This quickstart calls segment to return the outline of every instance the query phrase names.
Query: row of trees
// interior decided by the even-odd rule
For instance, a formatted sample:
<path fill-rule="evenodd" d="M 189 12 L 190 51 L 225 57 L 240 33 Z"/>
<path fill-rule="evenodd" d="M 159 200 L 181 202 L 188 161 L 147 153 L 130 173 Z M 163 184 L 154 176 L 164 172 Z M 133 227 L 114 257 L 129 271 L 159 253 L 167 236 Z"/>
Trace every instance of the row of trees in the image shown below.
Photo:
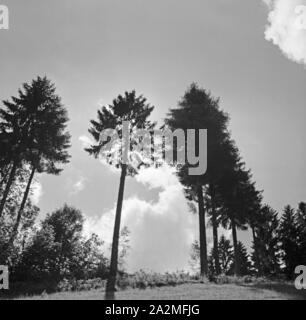
<path fill-rule="evenodd" d="M 302 201 L 296 210 L 289 206 L 284 207 L 284 211 L 280 219 L 277 212 L 268 206 L 264 206 L 260 212 L 261 223 L 258 223 L 255 227 L 255 235 L 256 241 L 254 241 L 253 246 L 254 251 L 253 258 L 258 273 L 263 275 L 272 274 L 278 274 L 281 270 L 286 274 L 288 278 L 293 278 L 295 269 L 299 265 L 306 265 L 306 204 Z"/>
<path fill-rule="evenodd" d="M 279 274 L 283 263 L 285 272 L 288 277 L 293 277 L 295 266 L 306 263 L 305 256 L 305 221 L 306 217 L 305 204 L 301 203 L 297 212 L 289 207 L 285 208 L 283 217 L 279 220 L 278 215 L 273 209 L 262 203 L 262 191 L 257 190 L 250 170 L 247 170 L 245 164 L 239 155 L 239 151 L 228 130 L 229 115 L 219 108 L 219 99 L 212 97 L 211 93 L 192 84 L 179 103 L 178 108 L 170 110 L 166 123 L 173 129 L 183 128 L 185 130 L 206 128 L 208 132 L 208 159 L 207 172 L 201 176 L 194 176 L 188 175 L 187 164 L 178 168 L 178 175 L 181 182 L 184 186 L 187 199 L 198 204 L 199 224 L 199 243 L 200 271 L 203 276 L 208 276 L 209 269 L 218 275 L 223 272 L 222 263 L 222 254 L 221 250 L 226 243 L 222 237 L 219 243 L 218 232 L 219 225 L 232 231 L 233 253 L 231 267 L 231 272 L 238 276 L 249 272 L 251 267 L 246 248 L 237 240 L 237 229 L 244 230 L 251 229 L 253 237 L 253 259 L 254 271 L 259 275 Z M 206 231 L 206 213 L 212 226 L 213 234 L 213 247 L 210 258 L 207 254 Z"/>
<path fill-rule="evenodd" d="M 205 174 L 197 176 L 188 175 L 189 164 L 177 166 L 177 172 L 181 182 L 185 186 L 186 196 L 190 201 L 197 202 L 199 218 L 199 238 L 201 275 L 208 276 L 208 264 L 206 231 L 205 212 L 209 213 L 212 224 L 214 237 L 214 260 L 217 272 L 221 273 L 218 249 L 218 226 L 221 224 L 232 229 L 234 248 L 235 266 L 235 274 L 240 275 L 238 251 L 237 228 L 244 229 L 251 218 L 253 213 L 260 209 L 261 193 L 256 190 L 249 171 L 245 169 L 245 165 L 241 159 L 237 148 L 227 128 L 229 117 L 219 106 L 219 99 L 215 99 L 209 92 L 200 88 L 193 83 L 180 102 L 178 108 L 171 109 L 164 124 L 172 130 L 183 129 L 186 133 L 188 129 L 196 129 L 196 141 L 199 141 L 198 132 L 204 128 L 208 130 L 208 168 Z M 133 125 L 130 129 L 131 134 L 135 128 L 150 130 L 155 126 L 147 120 L 153 110 L 142 96 L 138 97 L 132 92 L 118 97 L 112 105 L 103 107 L 98 113 L 98 121 L 92 120 L 90 132 L 97 143 L 86 150 L 97 157 L 103 156 L 103 148 L 107 141 L 100 141 L 100 135 L 104 129 L 111 128 L 121 132 L 123 121 L 128 121 Z M 124 180 L 127 173 L 136 174 L 138 168 L 119 162 L 122 171 L 120 183 L 113 242 L 113 252 L 111 262 L 111 276 L 108 287 L 110 291 L 114 291 L 117 260 L 117 251 L 124 186 Z M 200 153 L 197 148 L 206 146 L 199 146 L 196 142 L 196 154 Z M 113 159 L 113 153 L 111 157 L 104 154 L 107 159 Z M 121 157 L 119 153 L 115 158 Z M 120 139 L 123 134 L 119 134 Z"/>
<path fill-rule="evenodd" d="M 253 236 L 255 265 L 259 274 L 264 272 L 261 259 L 263 254 L 261 233 L 267 225 L 274 224 L 270 220 L 271 210 L 262 204 L 262 192 L 256 189 L 251 172 L 246 167 L 240 156 L 239 151 L 228 130 L 229 115 L 219 108 L 219 99 L 214 98 L 211 93 L 192 84 L 179 103 L 177 108 L 171 109 L 165 121 L 165 125 L 173 130 L 182 129 L 186 132 L 190 129 L 196 129 L 196 142 L 199 141 L 199 130 L 204 128 L 208 130 L 208 141 L 207 145 L 208 161 L 207 170 L 205 174 L 197 176 L 188 175 L 190 164 L 182 165 L 175 163 L 178 176 L 185 189 L 186 197 L 191 203 L 190 207 L 194 208 L 193 204 L 197 202 L 197 210 L 199 217 L 199 239 L 200 271 L 202 276 L 208 276 L 209 270 L 209 261 L 207 251 L 206 226 L 206 215 L 208 215 L 213 229 L 213 247 L 211 263 L 216 274 L 223 272 L 220 249 L 224 244 L 224 239 L 219 243 L 218 232 L 219 225 L 230 230 L 231 228 L 233 241 L 233 262 L 230 267 L 237 276 L 244 273 L 249 263 L 246 250 L 237 238 L 237 229 L 245 230 L 250 226 Z M 117 272 L 118 244 L 121 216 L 125 179 L 126 175 L 135 175 L 144 162 L 136 167 L 131 164 L 120 162 L 120 150 L 114 148 L 104 153 L 103 147 L 109 142 L 100 139 L 102 131 L 109 128 L 117 130 L 120 140 L 122 136 L 122 121 L 129 121 L 131 125 L 130 134 L 132 138 L 131 145 L 138 144 L 133 139 L 133 130 L 140 128 L 148 131 L 155 127 L 148 119 L 153 109 L 142 96 L 137 97 L 134 91 L 116 98 L 111 105 L 102 107 L 98 112 L 98 120 L 92 120 L 90 132 L 96 142 L 87 151 L 96 157 L 104 156 L 111 164 L 116 163 L 117 167 L 121 169 L 121 174 L 113 238 L 110 277 L 108 283 L 108 291 L 112 293 L 115 289 L 115 281 Z M 196 153 L 199 154 L 199 147 L 197 143 L 195 145 Z M 173 151 L 177 151 L 174 146 Z M 270 268 L 269 272 L 274 272 Z"/>
<path fill-rule="evenodd" d="M 230 240 L 223 235 L 222 235 L 218 243 L 218 252 L 219 266 L 219 270 L 217 270 L 215 262 L 215 258 L 214 249 L 212 248 L 208 258 L 209 269 L 209 273 L 210 279 L 219 272 L 225 275 L 234 275 L 235 271 L 234 269 L 235 264 L 233 247 Z M 237 247 L 238 249 L 238 254 L 240 265 L 240 269 L 241 275 L 247 275 L 251 274 L 253 270 L 249 255 L 246 248 L 240 240 Z M 192 244 L 191 257 L 191 266 L 196 270 L 198 270 L 200 254 L 200 249 L 198 241 L 196 241 Z"/>
<path fill-rule="evenodd" d="M 103 242 L 94 234 L 87 240 L 82 236 L 83 218 L 81 212 L 66 205 L 61 209 L 47 215 L 39 227 L 34 224 L 39 214 L 39 208 L 32 203 L 31 196 L 35 173 L 44 173 L 58 175 L 63 169 L 61 165 L 69 163 L 70 135 L 66 129 L 68 121 L 67 112 L 56 92 L 55 85 L 45 77 L 38 77 L 29 84 L 25 83 L 19 91 L 17 96 L 5 101 L 0 109 L 0 264 L 10 265 L 11 281 L 51 280 L 57 282 L 64 278 L 89 278 L 97 276 L 105 277 L 109 270 L 108 262 L 101 247 Z M 128 249 L 128 230 L 124 227 L 121 233 L 122 247 L 119 253 L 119 268 L 123 269 L 124 259 Z"/>
<path fill-rule="evenodd" d="M 246 250 L 237 238 L 237 230 L 251 229 L 253 237 L 253 264 L 258 274 L 278 273 L 279 269 L 279 253 L 284 257 L 287 275 L 291 275 L 296 264 L 305 261 L 305 219 L 305 207 L 302 203 L 298 211 L 287 208 L 284 216 L 280 222 L 276 213 L 270 208 L 262 203 L 262 192 L 257 190 L 250 171 L 246 167 L 228 129 L 229 115 L 220 108 L 220 101 L 205 90 L 192 83 L 175 109 L 170 109 L 164 124 L 173 131 L 180 129 L 186 133 L 188 129 L 195 129 L 195 152 L 199 155 L 199 148 L 206 147 L 198 145 L 200 129 L 208 129 L 207 152 L 207 171 L 201 175 L 189 175 L 190 164 L 180 164 L 175 156 L 177 144 L 173 146 L 175 166 L 191 208 L 199 214 L 199 237 L 198 246 L 201 276 L 207 276 L 211 270 L 216 274 L 231 272 L 237 275 L 244 274 L 249 262 Z M 23 252 L 22 258 L 17 265 L 38 259 L 40 244 L 46 249 L 45 262 L 52 256 L 57 261 L 56 266 L 51 266 L 53 262 L 48 263 L 48 267 L 53 268 L 52 274 L 60 275 L 61 271 L 81 263 L 74 260 L 75 252 L 70 256 L 58 256 L 66 244 L 59 240 L 55 230 L 61 214 L 69 220 L 71 211 L 67 206 L 47 218 L 39 229 L 33 232 L 34 225 L 39 209 L 32 204 L 29 196 L 35 173 L 59 174 L 62 168 L 57 166 L 69 162 L 70 137 L 66 129 L 68 119 L 67 113 L 55 91 L 55 86 L 46 78 L 39 77 L 30 84 L 24 84 L 17 97 L 12 97 L 10 101 L 3 101 L 4 107 L 0 109 L 0 179 L 0 234 L 1 260 L 10 263 Z M 121 216 L 126 176 L 134 176 L 142 166 L 148 166 L 157 163 L 155 157 L 134 162 L 135 155 L 129 153 L 129 163 L 123 162 L 123 146 L 135 146 L 141 142 L 139 136 L 133 134 L 137 128 L 150 132 L 157 125 L 149 120 L 154 107 L 147 103 L 146 99 L 132 91 L 118 96 L 111 105 L 105 106 L 98 110 L 98 119 L 91 121 L 90 133 L 96 142 L 85 150 L 97 158 L 104 157 L 108 162 L 121 170 L 110 263 L 109 276 L 107 284 L 107 294 L 114 292 L 119 260 L 119 245 Z M 101 133 L 106 129 L 115 129 L 119 137 L 110 149 L 107 141 L 101 139 Z M 208 219 L 212 226 L 213 234 L 213 248 L 210 258 L 207 252 L 206 225 Z M 229 247 L 227 240 L 218 236 L 219 226 L 232 230 L 233 250 Z M 76 223 L 74 232 L 78 249 L 87 247 L 80 239 L 79 230 Z M 126 141 L 123 134 L 125 121 L 129 122 L 130 141 Z M 74 211 L 74 219 L 82 225 L 80 216 Z M 37 263 L 37 275 L 46 268 Z M 224 249 L 228 254 L 224 259 Z M 20 246 L 16 250 L 16 242 Z"/>
<path fill-rule="evenodd" d="M 185 165 L 178 169 L 178 173 L 181 183 L 184 185 L 187 197 L 191 201 L 197 202 L 198 206 L 199 219 L 200 269 L 202 276 L 207 276 L 208 272 L 208 263 L 205 212 L 209 211 L 213 230 L 214 248 L 214 260 L 219 274 L 220 266 L 218 255 L 218 224 L 222 222 L 226 226 L 230 226 L 233 232 L 234 250 L 236 256 L 238 243 L 237 240 L 236 229 L 243 225 L 242 216 L 240 208 L 244 205 L 242 193 L 246 183 L 250 184 L 248 172 L 244 170 L 244 165 L 241 161 L 235 144 L 231 139 L 230 134 L 227 128 L 229 117 L 219 106 L 219 99 L 215 99 L 210 93 L 193 84 L 188 90 L 179 103 L 178 108 L 170 110 L 166 123 L 173 130 L 180 128 L 185 130 L 192 129 L 198 130 L 204 128 L 208 130 L 207 153 L 208 157 L 207 162 L 207 170 L 205 174 L 200 176 L 189 176 L 187 169 L 189 165 Z M 239 266 L 237 262 L 235 265 L 237 275 L 239 273 Z"/>
<path fill-rule="evenodd" d="M 267 205 L 263 206 L 260 212 L 262 220 L 254 229 L 252 252 L 249 254 L 242 242 L 238 241 L 237 249 L 240 268 L 240 275 L 272 276 L 277 277 L 284 275 L 291 280 L 295 274 L 295 267 L 306 264 L 306 245 L 306 237 L 305 208 L 306 204 L 301 202 L 296 210 L 289 206 L 285 207 L 281 217 L 277 212 Z M 235 259 L 233 247 L 229 238 L 228 240 L 223 234 L 220 238 L 218 245 L 219 271 L 215 263 L 215 255 L 213 247 L 208 258 L 209 270 L 210 276 L 218 275 L 219 273 L 227 275 L 235 275 Z M 192 244 L 191 253 L 191 266 L 196 270 L 198 269 L 200 254 L 200 248 L 197 240 Z"/>

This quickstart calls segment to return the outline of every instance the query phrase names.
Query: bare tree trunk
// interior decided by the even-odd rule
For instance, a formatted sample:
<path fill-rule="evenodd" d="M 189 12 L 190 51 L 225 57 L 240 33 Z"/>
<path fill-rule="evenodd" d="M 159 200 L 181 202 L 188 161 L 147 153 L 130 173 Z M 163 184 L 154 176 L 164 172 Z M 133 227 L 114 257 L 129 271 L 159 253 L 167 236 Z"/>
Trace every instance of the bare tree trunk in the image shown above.
<path fill-rule="evenodd" d="M 255 229 L 255 228 L 252 224 L 251 226 L 253 238 L 254 248 L 254 253 L 256 261 L 255 266 L 256 266 L 258 271 L 258 275 L 261 276 L 262 274 L 262 272 L 261 263 L 259 259 L 258 248 L 258 243 L 256 234 Z"/>
<path fill-rule="evenodd" d="M 127 165 L 122 163 L 120 182 L 118 197 L 116 212 L 114 229 L 113 236 L 112 249 L 111 256 L 110 271 L 106 287 L 106 294 L 105 298 L 108 300 L 113 300 L 114 296 L 116 281 L 117 272 L 118 268 L 118 257 L 120 230 L 121 216 L 123 200 L 124 192 L 125 181 L 127 169 Z"/>
<path fill-rule="evenodd" d="M 14 242 L 16 237 L 18 233 L 18 229 L 20 224 L 24 208 L 26 204 L 30 190 L 33 179 L 36 169 L 34 166 L 31 171 L 31 172 L 23 198 L 17 215 L 17 219 L 15 225 L 14 225 L 12 233 L 8 243 L 8 251 L 9 251 Z"/>
<path fill-rule="evenodd" d="M 238 251 L 238 245 L 237 234 L 236 225 L 234 219 L 231 219 L 232 231 L 233 242 L 234 250 L 234 272 L 236 276 L 239 276 L 240 274 L 240 267 Z"/>
<path fill-rule="evenodd" d="M 213 254 L 215 265 L 216 274 L 220 275 L 219 274 L 221 273 L 221 269 L 219 259 L 218 240 L 218 230 L 217 215 L 215 207 L 215 197 L 214 188 L 211 184 L 210 186 L 211 203 L 212 209 L 212 217 L 213 237 Z"/>
<path fill-rule="evenodd" d="M 198 186 L 197 194 L 198 200 L 199 221 L 199 231 L 200 251 L 200 268 L 201 276 L 207 276 L 208 274 L 208 269 L 207 248 L 206 231 L 205 218 L 204 203 L 202 186 Z"/>
<path fill-rule="evenodd" d="M 2 174 L 3 176 L 0 183 L 0 189 L 2 186 L 5 182 L 7 178 L 10 171 L 11 165 L 7 165 L 5 168 L 5 169 L 2 170 Z"/>
<path fill-rule="evenodd" d="M 3 194 L 0 204 L 0 217 L 2 216 L 6 201 L 11 187 L 13 183 L 15 178 L 15 174 L 17 169 L 17 161 L 14 161 L 12 168 L 10 172 L 9 178 L 5 188 Z"/>

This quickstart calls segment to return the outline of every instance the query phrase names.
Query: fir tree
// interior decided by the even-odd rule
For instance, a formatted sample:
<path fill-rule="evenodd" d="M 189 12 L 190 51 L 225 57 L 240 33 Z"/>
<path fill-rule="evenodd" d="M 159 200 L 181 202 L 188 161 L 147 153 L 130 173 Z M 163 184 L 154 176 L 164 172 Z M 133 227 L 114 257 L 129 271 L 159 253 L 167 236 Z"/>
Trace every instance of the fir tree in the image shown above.
<path fill-rule="evenodd" d="M 66 110 L 61 103 L 61 99 L 55 92 L 55 86 L 45 77 L 43 78 L 39 77 L 30 84 L 23 84 L 23 90 L 19 90 L 19 97 L 11 97 L 11 101 L 4 101 L 3 103 L 6 108 L 0 110 L 3 131 L 10 137 L 11 151 L 5 154 L 4 161 L 9 163 L 10 168 L 10 172 L 4 189 L 0 207 L 0 217 L 3 212 L 8 196 L 15 178 L 18 167 L 26 165 L 30 168 L 30 174 L 18 212 L 15 224 L 8 245 L 8 250 L 16 237 L 24 209 L 26 205 L 35 173 L 40 173 L 45 172 L 51 174 L 59 174 L 62 169 L 56 165 L 67 163 L 69 157 L 67 150 L 70 145 L 70 135 L 65 131 L 68 119 Z"/>
<path fill-rule="evenodd" d="M 229 133 L 227 129 L 229 117 L 219 106 L 219 99 L 213 97 L 209 91 L 199 88 L 196 84 L 192 84 L 179 103 L 178 109 L 171 109 L 166 120 L 166 125 L 170 127 L 172 130 L 181 129 L 185 132 L 189 129 L 196 129 L 196 142 L 198 138 L 198 129 L 207 129 L 208 134 L 207 149 L 207 169 L 206 173 L 198 176 L 192 176 L 188 174 L 188 165 L 178 167 L 178 174 L 182 183 L 186 189 L 187 194 L 189 198 L 197 202 L 198 206 L 199 222 L 200 267 L 201 276 L 207 275 L 208 271 L 208 266 L 205 211 L 207 207 L 204 203 L 205 195 L 202 193 L 210 191 L 211 211 L 211 219 L 213 227 L 213 235 L 215 251 L 214 257 L 217 270 L 220 270 L 218 258 L 218 236 L 217 232 L 218 226 L 218 213 L 216 209 L 216 202 L 214 188 L 215 183 L 222 175 L 224 168 L 227 164 L 228 151 L 225 146 L 229 146 L 224 142 L 229 140 Z M 198 147 L 196 143 L 195 153 L 198 154 Z"/>
<path fill-rule="evenodd" d="M 290 206 L 286 206 L 283 213 L 280 224 L 279 231 L 279 239 L 281 243 L 282 254 L 282 258 L 285 264 L 285 273 L 289 279 L 294 276 L 294 271 L 296 267 L 300 264 L 300 248 L 299 244 L 300 242 L 299 227 L 296 213 L 294 209 Z"/>
<path fill-rule="evenodd" d="M 247 251 L 246 247 L 244 246 L 242 242 L 238 241 L 237 248 L 237 258 L 239 261 L 240 274 L 241 276 L 248 275 L 251 273 L 251 269 L 252 265 L 251 266 L 250 258 Z M 235 262 L 234 262 L 231 269 L 230 273 L 235 273 Z"/>
<path fill-rule="evenodd" d="M 92 120 L 91 123 L 92 127 L 89 130 L 95 141 L 95 144 L 85 150 L 95 157 L 104 157 L 110 164 L 115 166 L 121 170 L 121 174 L 115 220 L 113 236 L 111 258 L 109 278 L 107 283 L 106 298 L 112 300 L 115 289 L 116 278 L 118 269 L 118 252 L 120 232 L 121 215 L 124 193 L 125 180 L 127 175 L 133 176 L 138 173 L 138 169 L 143 165 L 147 165 L 147 163 L 141 162 L 136 164 L 132 160 L 133 155 L 127 147 L 128 143 L 123 136 L 123 123 L 128 121 L 130 126 L 128 129 L 131 138 L 130 145 L 132 146 L 140 141 L 133 140 L 135 129 L 143 129 L 150 132 L 154 127 L 154 123 L 150 122 L 148 118 L 155 107 L 149 105 L 143 96 L 136 96 L 135 91 L 127 92 L 122 96 L 120 95 L 113 101 L 112 105 L 102 107 L 98 112 L 98 121 Z M 110 149 L 105 150 L 106 141 L 101 141 L 101 133 L 105 130 L 111 129 L 116 130 L 118 137 Z M 123 147 L 125 146 L 128 151 L 128 162 L 123 161 L 124 152 Z M 121 139 L 124 140 L 121 144 Z"/>
<path fill-rule="evenodd" d="M 270 207 L 268 205 L 264 205 L 259 212 L 256 217 L 257 217 L 256 226 L 253 230 L 254 234 L 252 259 L 254 264 L 255 269 L 258 275 L 277 275 L 280 271 L 280 262 L 279 245 L 278 230 L 279 224 L 278 213 Z"/>
<path fill-rule="evenodd" d="M 218 245 L 218 250 L 220 265 L 221 273 L 227 275 L 230 273 L 232 265 L 233 265 L 234 261 L 234 257 L 233 248 L 230 242 L 230 240 L 226 239 L 224 235 L 223 234 L 220 238 Z M 213 252 L 214 248 L 213 247 L 209 258 L 210 264 L 210 272 L 215 275 L 219 274 L 218 273 L 216 269 L 214 261 L 215 261 Z"/>

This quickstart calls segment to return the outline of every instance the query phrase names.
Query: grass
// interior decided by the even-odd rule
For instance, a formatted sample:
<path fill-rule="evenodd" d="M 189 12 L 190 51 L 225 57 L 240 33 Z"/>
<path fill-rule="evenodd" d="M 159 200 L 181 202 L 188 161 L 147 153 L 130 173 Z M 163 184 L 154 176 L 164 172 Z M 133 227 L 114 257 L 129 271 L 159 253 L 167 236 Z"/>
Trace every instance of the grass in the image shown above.
<path fill-rule="evenodd" d="M 115 298 L 118 300 L 164 300 L 168 299 L 173 300 L 291 300 L 306 300 L 306 292 L 296 290 L 292 284 L 276 282 L 262 283 L 241 284 L 233 283 L 225 284 L 203 283 L 189 283 L 173 286 L 158 287 L 143 289 L 134 289 L 130 288 L 118 291 Z M 104 291 L 100 289 L 93 289 L 93 290 L 77 292 L 62 292 L 50 294 L 44 293 L 40 295 L 19 297 L 18 299 L 27 300 L 104 300 Z"/>
<path fill-rule="evenodd" d="M 280 279 L 272 279 L 249 276 L 240 277 L 221 275 L 217 277 L 210 277 L 210 283 L 207 278 L 202 278 L 197 275 L 190 275 L 189 273 L 181 272 L 160 274 L 152 272 L 145 272 L 141 270 L 133 274 L 122 274 L 118 277 L 117 284 L 118 290 L 115 295 L 115 299 L 122 300 L 162 300 L 166 299 L 173 300 L 275 300 L 299 299 L 306 300 L 306 290 L 297 290 L 292 283 Z M 57 284 L 46 281 L 33 283 L 14 283 L 9 292 L 5 295 L 2 294 L 2 298 L 10 299 L 43 300 L 47 299 L 54 300 L 104 300 L 106 280 L 102 280 L 98 278 L 89 280 L 64 280 Z"/>

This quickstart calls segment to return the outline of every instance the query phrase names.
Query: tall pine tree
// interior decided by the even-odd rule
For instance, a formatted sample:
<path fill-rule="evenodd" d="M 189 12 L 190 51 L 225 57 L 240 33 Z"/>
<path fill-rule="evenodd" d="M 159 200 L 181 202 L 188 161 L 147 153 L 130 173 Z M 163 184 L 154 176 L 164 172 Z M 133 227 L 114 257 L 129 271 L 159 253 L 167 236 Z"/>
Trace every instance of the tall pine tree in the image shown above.
<path fill-rule="evenodd" d="M 102 107 L 102 110 L 98 110 L 98 120 L 92 120 L 89 131 L 95 140 L 95 144 L 85 150 L 95 157 L 104 157 L 110 164 L 115 166 L 121 170 L 121 174 L 115 219 L 112 245 L 110 269 L 109 277 L 107 282 L 106 295 L 106 299 L 112 299 L 114 296 L 117 272 L 118 270 L 118 258 L 121 216 L 124 193 L 125 181 L 127 175 L 133 176 L 138 173 L 138 170 L 141 165 L 148 165 L 145 161 L 133 161 L 133 154 L 128 146 L 134 146 L 139 140 L 134 134 L 136 129 L 142 129 L 148 132 L 153 129 L 155 124 L 149 121 L 148 118 L 155 107 L 149 105 L 143 96 L 136 96 L 135 90 L 118 96 L 111 105 Z M 101 135 L 104 130 L 111 130 L 115 130 L 117 135 L 114 142 L 110 148 L 105 148 L 108 141 L 101 141 Z M 128 122 L 129 126 L 127 129 L 130 136 L 124 137 L 124 122 Z M 126 153 L 127 161 L 123 161 Z M 126 141 L 127 138 L 131 141 Z"/>
<path fill-rule="evenodd" d="M 27 200 L 35 172 L 45 172 L 57 174 L 62 170 L 56 167 L 56 163 L 67 163 L 69 157 L 67 150 L 69 146 L 70 138 L 69 134 L 65 131 L 68 119 L 66 110 L 61 103 L 60 97 L 55 94 L 55 86 L 47 78 L 36 77 L 31 84 L 24 84 L 22 89 L 20 89 L 18 97 L 12 97 L 10 101 L 3 101 L 5 108 L 0 109 L 1 126 L 2 134 L 6 136 L 7 144 L 10 144 L 10 151 L 6 151 L 1 157 L 3 162 L 10 167 L 7 179 L 0 202 L 0 216 L 2 215 L 6 201 L 15 178 L 17 169 L 28 164 L 31 168 L 31 172 L 17 220 L 19 220 Z"/>
<path fill-rule="evenodd" d="M 211 204 L 211 218 L 213 226 L 215 252 L 214 257 L 217 270 L 220 271 L 218 256 L 218 236 L 217 232 L 218 226 L 218 220 L 215 199 L 214 185 L 222 175 L 223 170 L 227 163 L 227 151 L 224 147 L 225 141 L 229 139 L 229 133 L 227 129 L 229 117 L 219 106 L 219 99 L 213 97 L 209 91 L 199 88 L 196 84 L 192 84 L 185 93 L 179 104 L 178 108 L 171 109 L 165 122 L 172 130 L 181 129 L 186 133 L 188 129 L 194 129 L 196 132 L 196 141 L 198 141 L 199 129 L 207 129 L 208 134 L 207 149 L 207 169 L 206 173 L 198 176 L 191 176 L 188 172 L 188 164 L 178 168 L 178 174 L 182 183 L 188 191 L 187 191 L 198 204 L 199 225 L 200 262 L 201 276 L 208 275 L 208 262 L 207 251 L 205 206 L 204 201 L 204 191 L 210 190 Z M 198 147 L 196 142 L 195 154 L 198 154 Z"/>

